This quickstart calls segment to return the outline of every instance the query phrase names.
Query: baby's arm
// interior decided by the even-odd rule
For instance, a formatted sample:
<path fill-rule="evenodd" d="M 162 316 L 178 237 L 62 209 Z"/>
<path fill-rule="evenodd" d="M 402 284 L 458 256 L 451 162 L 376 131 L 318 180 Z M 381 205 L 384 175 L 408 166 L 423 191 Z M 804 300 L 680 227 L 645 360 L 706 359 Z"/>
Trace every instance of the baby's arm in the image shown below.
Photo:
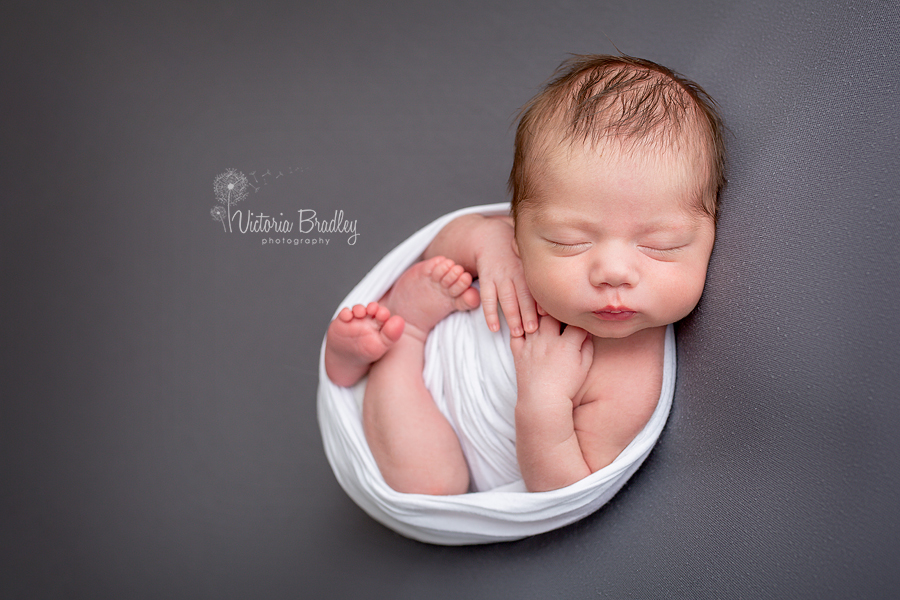
<path fill-rule="evenodd" d="M 543 316 L 537 331 L 523 337 L 511 339 L 511 348 L 515 362 L 518 391 L 516 410 L 516 448 L 519 465 L 527 489 L 532 492 L 558 489 L 579 481 L 592 472 L 584 456 L 575 428 L 573 414 L 574 399 L 584 382 L 593 360 L 593 347 L 591 336 L 580 328 L 569 326 L 560 334 L 560 322 L 549 316 Z"/>
<path fill-rule="evenodd" d="M 536 330 L 538 325 L 535 302 L 528 288 L 520 260 L 513 250 L 514 229 L 509 217 L 486 217 L 475 213 L 455 219 L 442 229 L 425 251 L 425 259 L 439 255 L 451 258 L 479 279 L 481 301 L 486 321 L 492 331 L 499 331 L 498 305 L 502 309 L 513 337 L 518 337 Z"/>

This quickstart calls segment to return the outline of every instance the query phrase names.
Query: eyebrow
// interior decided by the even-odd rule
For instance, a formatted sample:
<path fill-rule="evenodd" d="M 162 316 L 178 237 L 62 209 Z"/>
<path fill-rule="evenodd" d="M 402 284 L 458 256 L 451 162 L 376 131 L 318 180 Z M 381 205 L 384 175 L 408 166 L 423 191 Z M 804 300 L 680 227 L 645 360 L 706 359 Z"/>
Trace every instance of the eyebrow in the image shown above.
<path fill-rule="evenodd" d="M 673 231 L 680 232 L 687 232 L 696 230 L 699 226 L 699 222 L 696 219 L 686 218 L 679 221 L 662 221 L 653 223 L 641 229 L 641 233 L 650 234 Z"/>
<path fill-rule="evenodd" d="M 638 228 L 641 234 L 651 234 L 663 232 L 674 231 L 682 232 L 693 231 L 699 227 L 699 221 L 686 215 L 683 219 L 652 221 Z M 536 215 L 537 219 L 547 226 L 552 227 L 560 227 L 584 230 L 594 230 L 598 221 L 602 226 L 602 220 L 592 221 L 579 218 L 565 218 L 555 217 L 548 214 Z"/>

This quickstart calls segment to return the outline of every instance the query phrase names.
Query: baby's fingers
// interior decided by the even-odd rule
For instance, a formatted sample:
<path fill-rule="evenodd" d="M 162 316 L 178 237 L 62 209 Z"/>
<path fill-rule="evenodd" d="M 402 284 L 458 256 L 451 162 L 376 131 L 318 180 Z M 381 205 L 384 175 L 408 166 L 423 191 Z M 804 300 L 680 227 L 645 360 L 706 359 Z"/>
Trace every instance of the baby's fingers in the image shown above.
<path fill-rule="evenodd" d="M 549 335 L 551 334 L 555 337 L 560 337 L 561 322 L 549 315 L 541 317 L 539 324 L 539 331 L 543 334 Z"/>
<path fill-rule="evenodd" d="M 582 345 L 581 351 L 582 353 L 582 360 L 587 362 L 589 364 L 591 363 L 593 358 L 594 348 L 591 335 L 587 335 Z"/>
<path fill-rule="evenodd" d="M 567 326 L 565 330 L 561 335 L 561 338 L 572 344 L 580 349 L 582 362 L 584 364 L 590 364 L 593 356 L 593 343 L 590 334 L 583 329 L 573 326 Z"/>
<path fill-rule="evenodd" d="M 523 349 L 525 344 L 525 340 L 524 336 L 520 337 L 510 337 L 510 348 L 514 359 L 517 363 L 520 359 L 521 353 Z"/>
<path fill-rule="evenodd" d="M 588 335 L 588 331 L 575 326 L 568 325 L 561 334 L 561 338 L 576 346 L 580 347 Z"/>
<path fill-rule="evenodd" d="M 538 315 L 536 302 L 526 284 L 523 283 L 517 286 L 518 307 L 521 313 L 521 318 L 525 333 L 532 333 L 538 329 Z"/>
<path fill-rule="evenodd" d="M 515 287 L 511 282 L 507 282 L 498 287 L 499 303 L 510 329 L 510 332 L 513 337 L 519 337 L 524 335 L 525 331 L 522 325 L 522 317 L 520 313 L 519 297 Z"/>
<path fill-rule="evenodd" d="M 499 331 L 500 327 L 498 312 L 498 304 L 496 288 L 483 282 L 480 289 L 481 301 L 482 306 L 486 322 L 490 331 L 495 332 Z"/>

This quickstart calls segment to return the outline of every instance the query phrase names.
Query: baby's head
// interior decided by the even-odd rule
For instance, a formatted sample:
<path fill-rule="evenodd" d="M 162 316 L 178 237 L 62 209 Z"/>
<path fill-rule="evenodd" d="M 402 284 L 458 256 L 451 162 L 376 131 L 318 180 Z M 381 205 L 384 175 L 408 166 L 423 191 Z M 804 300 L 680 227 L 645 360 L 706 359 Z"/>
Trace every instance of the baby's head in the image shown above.
<path fill-rule="evenodd" d="M 723 125 L 712 100 L 700 87 L 656 63 L 623 56 L 575 56 L 560 67 L 555 78 L 523 109 L 517 131 L 514 161 L 509 183 L 512 194 L 512 213 L 516 227 L 516 244 L 532 293 L 544 310 L 564 322 L 579 326 L 601 337 L 626 337 L 642 329 L 664 325 L 686 316 L 695 307 L 702 291 L 714 237 L 719 192 L 724 184 Z"/>
<path fill-rule="evenodd" d="M 696 208 L 716 220 L 719 194 L 725 182 L 724 170 L 725 154 L 722 121 L 716 109 L 716 104 L 700 86 L 665 67 L 646 60 L 625 56 L 587 55 L 574 56 L 559 67 L 554 78 L 522 109 L 516 134 L 514 161 L 509 181 L 514 219 L 526 205 L 536 202 L 534 189 L 541 177 L 542 162 L 566 145 L 586 145 L 596 149 L 617 144 L 624 150 L 658 152 L 694 152 L 698 190 Z"/>

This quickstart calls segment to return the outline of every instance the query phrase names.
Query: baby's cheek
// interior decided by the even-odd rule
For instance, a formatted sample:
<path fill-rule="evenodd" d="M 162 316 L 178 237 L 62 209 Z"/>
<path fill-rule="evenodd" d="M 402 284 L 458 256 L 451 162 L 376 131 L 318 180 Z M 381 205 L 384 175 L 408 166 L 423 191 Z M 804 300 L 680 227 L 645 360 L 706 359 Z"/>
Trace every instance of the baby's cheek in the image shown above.
<path fill-rule="evenodd" d="M 545 310 L 549 312 L 555 307 L 555 299 L 554 294 L 548 292 L 547 286 L 541 285 L 529 285 L 529 288 L 537 304 Z"/>
<path fill-rule="evenodd" d="M 698 279 L 695 277 L 684 286 L 681 296 L 680 309 L 678 319 L 685 317 L 695 308 L 699 301 L 703 292 L 705 279 Z"/>
<path fill-rule="evenodd" d="M 523 260 L 523 270 L 526 284 L 533 297 L 536 301 L 540 302 L 538 297 L 542 292 L 543 287 L 541 284 L 541 279 L 532 267 L 530 269 L 530 261 Z"/>
<path fill-rule="evenodd" d="M 565 294 L 567 287 L 565 277 L 561 277 L 558 268 L 555 270 L 546 266 L 540 269 L 540 265 L 536 266 L 533 261 L 523 259 L 523 268 L 526 282 L 533 297 L 539 306 L 554 316 L 555 309 L 560 302 L 561 295 Z"/>

